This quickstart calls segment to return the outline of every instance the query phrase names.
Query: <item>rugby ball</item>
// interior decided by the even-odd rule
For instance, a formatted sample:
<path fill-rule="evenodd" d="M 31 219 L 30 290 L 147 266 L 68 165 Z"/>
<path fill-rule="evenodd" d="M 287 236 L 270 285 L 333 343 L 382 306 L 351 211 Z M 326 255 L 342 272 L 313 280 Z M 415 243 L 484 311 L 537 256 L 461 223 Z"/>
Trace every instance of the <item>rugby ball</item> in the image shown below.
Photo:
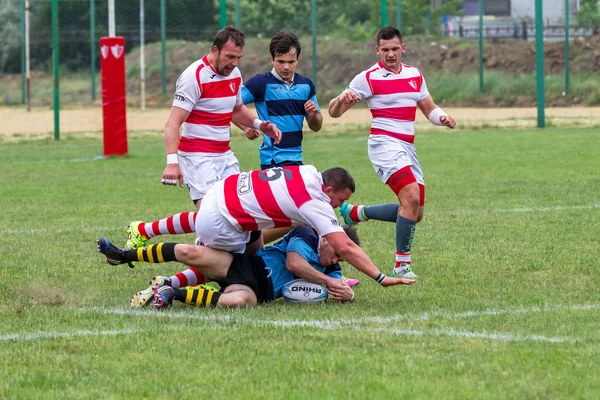
<path fill-rule="evenodd" d="M 328 297 L 328 293 L 325 286 L 307 281 L 302 279 L 296 279 L 285 284 L 282 289 L 282 296 L 285 301 L 293 303 L 320 303 L 326 301 Z"/>

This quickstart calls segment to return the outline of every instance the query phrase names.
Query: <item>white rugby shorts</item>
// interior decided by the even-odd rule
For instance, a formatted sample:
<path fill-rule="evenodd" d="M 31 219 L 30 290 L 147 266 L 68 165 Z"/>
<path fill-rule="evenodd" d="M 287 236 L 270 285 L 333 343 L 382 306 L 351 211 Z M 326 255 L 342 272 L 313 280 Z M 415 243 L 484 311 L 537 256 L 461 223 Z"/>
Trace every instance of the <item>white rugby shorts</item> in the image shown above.
<path fill-rule="evenodd" d="M 217 182 L 226 178 L 231 175 L 240 173 L 239 163 L 233 152 L 229 151 L 225 153 L 212 156 L 195 156 L 179 154 L 179 163 L 184 179 L 185 184 L 193 200 L 203 199 L 210 188 Z"/>
<path fill-rule="evenodd" d="M 218 199 L 221 194 L 218 191 L 214 190 L 208 193 L 203 199 L 195 221 L 196 232 L 199 244 L 216 249 L 222 250 L 235 253 L 243 253 L 250 238 L 250 232 L 239 232 L 220 211 L 218 205 Z"/>
<path fill-rule="evenodd" d="M 422 185 L 425 185 L 423 174 L 418 159 L 414 145 L 400 140 L 383 135 L 370 135 L 368 141 L 368 152 L 369 158 L 376 172 L 385 185 L 393 174 L 404 167 L 409 166 L 417 182 Z"/>

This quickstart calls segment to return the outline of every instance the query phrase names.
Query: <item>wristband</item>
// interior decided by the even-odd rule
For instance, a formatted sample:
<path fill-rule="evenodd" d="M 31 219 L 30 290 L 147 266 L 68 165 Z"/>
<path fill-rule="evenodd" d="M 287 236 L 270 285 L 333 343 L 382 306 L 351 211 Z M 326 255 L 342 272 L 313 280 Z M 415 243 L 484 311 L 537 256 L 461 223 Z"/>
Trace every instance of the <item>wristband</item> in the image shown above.
<path fill-rule="evenodd" d="M 255 119 L 253 123 L 253 127 L 256 129 L 259 129 L 259 127 L 262 123 L 263 121 L 257 118 L 258 119 Z"/>
<path fill-rule="evenodd" d="M 167 154 L 167 164 L 178 164 L 178 154 L 174 153 L 170 154 Z"/>
<path fill-rule="evenodd" d="M 381 283 L 385 280 L 386 276 L 386 275 L 380 272 L 379 272 L 378 276 L 375 279 L 379 284 L 383 284 Z"/>
<path fill-rule="evenodd" d="M 436 107 L 429 115 L 428 118 L 431 123 L 438 126 L 443 126 L 444 124 L 440 121 L 440 117 L 445 116 L 447 116 L 446 112 L 444 112 L 440 107 Z"/>

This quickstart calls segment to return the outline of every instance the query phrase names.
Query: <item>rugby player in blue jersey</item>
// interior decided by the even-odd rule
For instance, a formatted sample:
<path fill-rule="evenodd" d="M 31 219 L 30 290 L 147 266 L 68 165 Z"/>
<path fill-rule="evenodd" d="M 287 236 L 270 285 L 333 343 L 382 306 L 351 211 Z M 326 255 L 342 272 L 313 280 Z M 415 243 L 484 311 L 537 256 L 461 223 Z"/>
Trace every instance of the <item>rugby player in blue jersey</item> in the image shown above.
<path fill-rule="evenodd" d="M 312 81 L 308 78 L 295 72 L 301 51 L 301 45 L 299 39 L 292 31 L 280 31 L 271 40 L 269 49 L 273 66 L 271 71 L 254 76 L 244 83 L 241 93 L 244 104 L 255 103 L 256 110 L 261 120 L 268 121 L 276 124 L 282 133 L 281 141 L 277 144 L 269 137 L 263 134 L 263 142 L 260 148 L 260 157 L 261 169 L 265 169 L 280 166 L 299 165 L 303 163 L 302 151 L 303 125 L 305 117 L 310 130 L 317 132 L 322 128 L 323 117 L 317 101 L 315 87 Z M 242 127 L 248 138 L 254 138 L 258 136 L 258 132 L 254 128 Z"/>
<path fill-rule="evenodd" d="M 175 300 L 198 307 L 222 306 L 231 307 L 251 306 L 271 301 L 280 297 L 283 286 L 291 280 L 298 278 L 326 286 L 331 299 L 342 301 L 353 301 L 355 292 L 342 280 L 340 267 L 338 263 L 342 260 L 325 238 L 320 238 L 314 229 L 304 226 L 300 226 L 295 228 L 274 245 L 262 248 L 252 255 L 244 254 L 234 254 L 206 247 L 183 244 L 165 243 L 156 245 L 156 257 L 145 257 L 151 262 L 177 261 L 192 265 L 205 275 L 208 280 L 219 282 L 221 291 L 173 287 L 173 283 L 166 277 L 155 277 L 151 283 L 152 288 L 138 293 L 134 298 L 133 305 L 143 307 L 153 302 L 154 306 L 159 309 L 167 307 Z M 99 249 L 111 264 L 122 264 L 138 258 L 139 249 L 120 249 L 104 239 L 100 239 Z M 358 236 L 352 227 L 347 226 L 343 228 L 353 242 L 359 244 Z M 396 283 L 411 284 L 413 281 L 401 280 Z"/>

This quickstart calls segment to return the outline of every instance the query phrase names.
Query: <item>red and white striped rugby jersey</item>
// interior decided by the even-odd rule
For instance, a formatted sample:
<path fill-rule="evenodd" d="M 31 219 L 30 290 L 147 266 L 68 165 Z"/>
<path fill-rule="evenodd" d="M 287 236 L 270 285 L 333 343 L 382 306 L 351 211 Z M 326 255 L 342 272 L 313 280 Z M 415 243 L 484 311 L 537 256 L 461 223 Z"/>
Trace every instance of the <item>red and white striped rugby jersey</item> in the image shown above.
<path fill-rule="evenodd" d="M 213 189 L 219 192 L 218 206 L 222 214 L 240 231 L 251 231 L 268 228 L 304 225 L 314 228 L 322 236 L 335 232 L 343 231 L 330 203 L 330 199 L 323 191 L 323 181 L 321 175 L 313 165 L 303 165 L 249 172 L 233 175 L 217 183 Z"/>
<path fill-rule="evenodd" d="M 361 100 L 366 99 L 373 118 L 370 131 L 370 135 L 386 135 L 410 143 L 414 143 L 414 124 L 418 101 L 425 99 L 429 94 L 424 77 L 418 68 L 402 64 L 398 74 L 387 69 L 380 60 L 379 62 L 367 70 L 360 73 L 353 79 L 348 88 L 357 94 Z"/>
<path fill-rule="evenodd" d="M 230 151 L 230 125 L 234 107 L 242 104 L 240 90 L 242 79 L 239 69 L 235 68 L 230 75 L 224 76 L 217 74 L 210 65 L 206 56 L 189 66 L 180 76 L 177 81 L 173 105 L 191 112 L 183 125 L 183 131 L 178 150 L 182 154 L 194 154 L 203 153 L 208 155 Z"/>

